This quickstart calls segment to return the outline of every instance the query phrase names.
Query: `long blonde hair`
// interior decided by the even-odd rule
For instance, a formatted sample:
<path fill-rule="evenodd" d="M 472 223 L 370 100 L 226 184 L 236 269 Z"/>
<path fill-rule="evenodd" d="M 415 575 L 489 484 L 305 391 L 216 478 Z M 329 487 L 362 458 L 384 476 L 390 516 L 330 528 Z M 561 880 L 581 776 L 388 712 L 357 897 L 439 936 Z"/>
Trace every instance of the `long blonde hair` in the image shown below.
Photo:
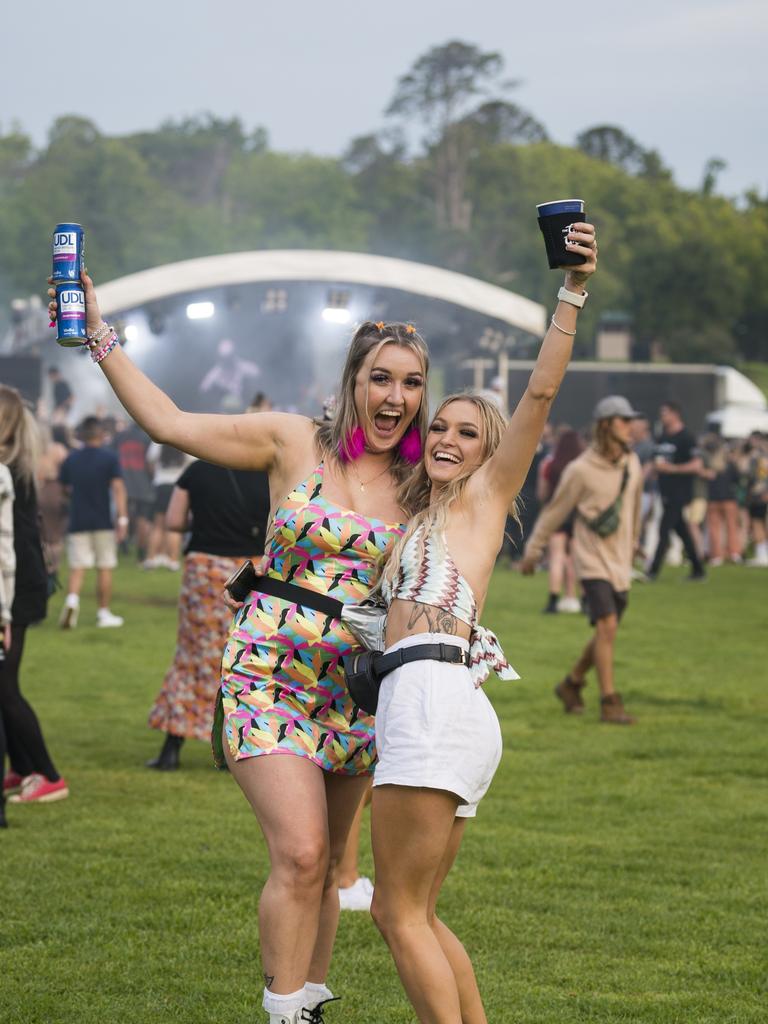
<path fill-rule="evenodd" d="M 429 366 L 429 356 L 425 341 L 412 326 L 404 323 L 375 323 L 370 321 L 362 323 L 353 336 L 346 358 L 334 416 L 330 421 L 322 421 L 317 425 L 316 439 L 322 458 L 338 459 L 342 446 L 360 424 L 355 407 L 354 394 L 357 374 L 370 352 L 379 350 L 388 343 L 413 350 L 421 364 L 425 384 L 419 408 L 412 422 L 419 431 L 423 444 L 429 419 L 426 382 Z M 413 474 L 413 466 L 395 448 L 392 468 L 392 472 L 398 485 L 404 485 Z"/>
<path fill-rule="evenodd" d="M 400 506 L 411 515 L 407 529 L 393 549 L 385 565 L 382 577 L 392 584 L 398 574 L 403 549 L 411 537 L 424 527 L 425 532 L 435 531 L 439 539 L 446 524 L 448 510 L 452 503 L 460 499 L 474 470 L 468 470 L 440 490 L 431 502 L 431 484 L 423 459 L 416 472 L 402 486 L 398 495 Z M 480 395 L 471 393 L 456 393 L 446 397 L 441 403 L 433 416 L 432 421 L 438 418 L 447 406 L 458 401 L 470 402 L 478 411 L 480 423 L 481 462 L 485 463 L 498 448 L 507 424 L 496 403 Z M 512 510 L 513 517 L 517 518 L 516 503 Z"/>
<path fill-rule="evenodd" d="M 27 485 L 33 485 L 35 471 L 41 451 L 41 440 L 37 425 L 31 412 L 24 404 L 19 393 L 16 389 L 0 384 L 0 461 L 11 469 L 15 475 Z"/>

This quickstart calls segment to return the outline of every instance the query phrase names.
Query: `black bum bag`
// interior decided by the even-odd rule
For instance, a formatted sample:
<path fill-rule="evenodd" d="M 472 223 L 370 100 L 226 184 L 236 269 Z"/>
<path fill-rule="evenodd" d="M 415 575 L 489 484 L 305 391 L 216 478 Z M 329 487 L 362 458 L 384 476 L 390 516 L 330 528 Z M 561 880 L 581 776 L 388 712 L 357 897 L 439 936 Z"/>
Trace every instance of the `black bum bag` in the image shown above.
<path fill-rule="evenodd" d="M 342 658 L 347 688 L 355 703 L 364 711 L 374 715 L 377 709 L 380 685 L 383 678 L 389 673 L 405 664 L 423 660 L 432 660 L 455 664 L 468 665 L 468 653 L 457 645 L 438 643 L 426 643 L 400 648 L 388 654 L 366 651 L 348 655 Z"/>

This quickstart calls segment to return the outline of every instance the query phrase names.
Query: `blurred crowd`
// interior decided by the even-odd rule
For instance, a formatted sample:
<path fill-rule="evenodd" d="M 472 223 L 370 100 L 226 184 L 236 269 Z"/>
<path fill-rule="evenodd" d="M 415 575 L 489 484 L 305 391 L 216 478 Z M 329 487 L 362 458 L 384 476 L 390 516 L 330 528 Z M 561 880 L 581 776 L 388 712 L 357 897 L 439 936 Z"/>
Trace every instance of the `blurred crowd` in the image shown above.
<path fill-rule="evenodd" d="M 661 543 L 664 563 L 679 566 L 687 557 L 690 564 L 702 566 L 694 575 L 703 579 L 706 568 L 717 568 L 727 563 L 755 568 L 768 568 L 766 521 L 768 514 L 768 436 L 755 431 L 744 439 L 728 440 L 710 432 L 695 436 L 686 430 L 677 404 L 661 407 L 656 426 L 645 415 L 632 421 L 632 450 L 637 454 L 643 471 L 642 524 L 634 576 L 639 581 L 652 581 L 662 566 L 653 564 Z M 568 424 L 548 424 L 523 491 L 523 540 L 530 535 L 539 513 L 551 501 L 565 467 L 580 455 L 590 443 L 590 431 L 578 431 Z M 572 515 L 550 539 L 544 564 L 548 571 L 549 591 L 544 613 L 580 612 L 570 543 L 573 532 Z M 696 562 L 686 553 L 681 536 L 663 537 L 666 492 L 671 478 L 664 472 L 676 452 L 662 421 L 670 408 L 679 420 L 678 438 L 684 447 L 689 468 L 676 481 L 675 506 L 680 504 L 683 523 L 691 539 Z M 522 547 L 519 528 L 510 522 L 511 541 L 505 550 L 511 564 L 519 559 Z"/>

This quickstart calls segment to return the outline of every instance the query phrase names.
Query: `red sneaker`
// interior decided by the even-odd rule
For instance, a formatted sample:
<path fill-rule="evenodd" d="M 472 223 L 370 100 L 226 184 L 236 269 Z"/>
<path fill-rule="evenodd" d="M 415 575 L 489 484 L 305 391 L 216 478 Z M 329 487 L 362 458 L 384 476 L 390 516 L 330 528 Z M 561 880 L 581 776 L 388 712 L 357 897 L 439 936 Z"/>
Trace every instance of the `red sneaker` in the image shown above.
<path fill-rule="evenodd" d="M 20 790 L 23 779 L 21 775 L 13 771 L 9 771 L 5 776 L 3 782 L 3 793 L 7 796 Z"/>
<path fill-rule="evenodd" d="M 37 803 L 52 802 L 66 798 L 70 794 L 66 781 L 62 778 L 55 782 L 50 781 L 42 775 L 35 773 L 24 778 L 21 784 L 20 792 L 9 797 L 9 803 Z"/>

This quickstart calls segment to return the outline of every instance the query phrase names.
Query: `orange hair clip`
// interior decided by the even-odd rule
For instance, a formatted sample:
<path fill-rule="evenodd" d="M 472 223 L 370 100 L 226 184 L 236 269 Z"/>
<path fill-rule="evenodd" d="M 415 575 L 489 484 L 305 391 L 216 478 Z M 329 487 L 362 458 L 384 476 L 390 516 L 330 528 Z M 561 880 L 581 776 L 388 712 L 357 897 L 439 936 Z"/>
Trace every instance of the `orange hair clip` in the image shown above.
<path fill-rule="evenodd" d="M 382 332 L 385 328 L 385 323 L 384 321 L 380 321 L 375 323 L 375 326 L 379 332 Z"/>
<path fill-rule="evenodd" d="M 407 324 L 406 327 L 406 333 L 410 334 L 414 334 L 416 330 L 413 324 Z"/>

